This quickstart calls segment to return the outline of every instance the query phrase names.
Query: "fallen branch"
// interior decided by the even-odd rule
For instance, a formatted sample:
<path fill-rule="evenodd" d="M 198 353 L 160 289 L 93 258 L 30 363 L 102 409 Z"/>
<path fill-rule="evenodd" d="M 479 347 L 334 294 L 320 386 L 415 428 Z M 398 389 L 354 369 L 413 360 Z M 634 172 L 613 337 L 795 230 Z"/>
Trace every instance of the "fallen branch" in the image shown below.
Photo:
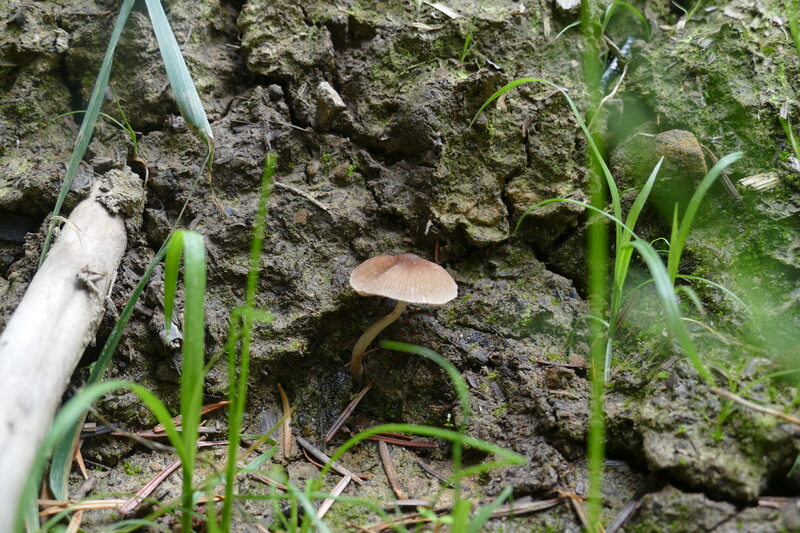
<path fill-rule="evenodd" d="M 126 248 L 127 241 L 123 217 L 111 214 L 103 205 L 104 197 L 98 182 L 89 199 L 83 201 L 74 208 L 57 241 L 31 282 L 24 296 L 0 337 L 0 468 L 4 481 L 0 487 L 0 531 L 11 531 L 21 494 L 36 453 L 50 425 L 70 377 L 88 344 L 93 341 L 102 316 L 107 294 Z"/>

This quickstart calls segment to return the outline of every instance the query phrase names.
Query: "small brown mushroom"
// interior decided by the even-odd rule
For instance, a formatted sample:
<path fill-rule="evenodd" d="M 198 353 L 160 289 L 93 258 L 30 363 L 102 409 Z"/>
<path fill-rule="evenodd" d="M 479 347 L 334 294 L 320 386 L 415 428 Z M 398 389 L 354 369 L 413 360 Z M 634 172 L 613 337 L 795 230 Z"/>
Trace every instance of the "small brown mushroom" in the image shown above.
<path fill-rule="evenodd" d="M 409 303 L 433 305 L 443 305 L 456 297 L 458 289 L 454 279 L 440 266 L 410 253 L 397 256 L 383 255 L 369 259 L 357 267 L 350 276 L 350 284 L 357 293 L 363 296 L 381 296 L 398 300 L 393 310 L 370 326 L 361 336 L 353 349 L 351 361 L 351 371 L 357 383 L 363 379 L 363 354 L 379 333 L 397 319 Z"/>

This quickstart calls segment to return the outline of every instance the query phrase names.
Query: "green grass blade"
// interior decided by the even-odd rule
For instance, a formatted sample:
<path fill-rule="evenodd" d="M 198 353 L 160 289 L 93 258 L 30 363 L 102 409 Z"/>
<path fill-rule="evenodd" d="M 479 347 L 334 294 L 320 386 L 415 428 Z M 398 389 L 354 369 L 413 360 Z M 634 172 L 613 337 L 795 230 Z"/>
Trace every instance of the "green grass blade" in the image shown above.
<path fill-rule="evenodd" d="M 213 147 L 213 134 L 204 109 L 180 49 L 168 21 L 160 0 L 145 0 L 170 84 L 180 111 L 187 123 L 204 141 L 209 147 Z"/>
<path fill-rule="evenodd" d="M 82 418 L 87 409 L 101 396 L 118 389 L 127 389 L 136 394 L 154 414 L 160 423 L 164 425 L 166 434 L 180 456 L 184 455 L 183 444 L 174 424 L 170 413 L 159 399 L 149 391 L 138 384 L 122 381 L 109 381 L 91 385 L 81 390 L 69 400 L 59 412 L 38 451 L 34 459 L 22 498 L 19 503 L 16 530 L 21 531 L 24 526 L 22 522 L 23 514 L 28 502 L 35 501 L 38 487 L 46 461 L 56 447 L 58 443 L 64 440 L 75 426 L 76 421 Z"/>
<path fill-rule="evenodd" d="M 620 219 L 590 204 L 580 201 L 568 198 L 554 198 L 550 199 L 544 200 L 526 209 L 513 230 L 512 235 L 518 231 L 524 219 L 536 208 L 552 203 L 562 202 L 563 203 L 570 203 L 581 206 L 609 219 L 618 227 L 628 232 L 635 238 L 639 238 L 633 230 Z"/>
<path fill-rule="evenodd" d="M 483 529 L 483 527 L 487 521 L 491 518 L 491 514 L 507 499 L 511 496 L 513 489 L 510 485 L 503 490 L 493 502 L 479 509 L 466 528 L 466 533 L 480 533 Z"/>
<path fill-rule="evenodd" d="M 181 254 L 184 258 L 184 325 L 182 352 L 183 356 L 180 381 L 182 439 L 184 453 L 181 457 L 181 466 L 183 473 L 183 492 L 182 527 L 185 532 L 191 531 L 194 490 L 192 478 L 196 459 L 196 447 L 204 381 L 205 321 L 206 273 L 205 249 L 202 237 L 199 233 L 182 230 L 174 233 L 170 239 L 165 264 L 165 287 L 164 291 L 165 329 L 170 330 Z"/>
<path fill-rule="evenodd" d="M 98 360 L 94 363 L 86 385 L 91 385 L 100 381 L 113 355 L 138 299 L 146 286 L 153 272 L 165 255 L 167 248 L 166 241 L 150 263 L 134 289 L 104 345 Z M 57 499 L 67 499 L 67 479 L 72 461 L 72 452 L 85 418 L 85 414 L 77 420 L 71 432 L 57 444 L 51 464 L 49 479 L 51 489 Z"/>
<path fill-rule="evenodd" d="M 724 286 L 715 282 L 702 277 L 690 275 L 682 275 L 678 274 L 676 278 L 702 282 L 712 286 L 718 289 L 727 295 L 742 307 L 748 314 L 752 314 L 752 312 L 748 305 L 732 291 Z"/>
<path fill-rule="evenodd" d="M 136 0 L 125 0 L 120 8 L 119 14 L 112 31 L 102 64 L 84 116 L 59 194 L 50 218 L 58 216 L 73 182 L 75 174 L 90 142 L 99 113 L 102 105 L 112 66 L 113 55 L 123 29 L 129 15 Z M 40 268 L 49 251 L 54 227 L 54 220 L 49 223 L 39 261 Z"/>
<path fill-rule="evenodd" d="M 628 214 L 626 221 L 626 225 L 631 228 L 635 228 L 639 216 L 645 205 L 657 177 L 664 159 L 663 155 L 657 163 L 635 200 Z M 626 246 L 632 235 L 631 231 L 627 231 L 623 234 L 625 239 L 621 244 Z"/>
<path fill-rule="evenodd" d="M 651 28 L 646 18 L 639 9 L 628 3 L 621 0 L 615 0 L 606 9 L 601 27 L 603 32 L 605 32 L 606 28 L 612 17 L 616 7 L 621 7 L 627 10 L 637 18 L 642 24 L 646 30 L 647 38 L 650 39 L 652 35 Z"/>
<path fill-rule="evenodd" d="M 425 347 L 396 341 L 382 340 L 377 344 L 384 349 L 398 351 L 419 355 L 428 359 L 434 362 L 444 369 L 452 383 L 460 402 L 461 408 L 461 420 L 458 425 L 467 426 L 471 412 L 467 385 L 460 373 L 453 364 L 438 353 Z"/>
<path fill-rule="evenodd" d="M 663 161 L 663 156 L 659 160 L 637 196 L 628 214 L 625 225 L 616 246 L 616 251 L 612 291 L 609 309 L 609 326 L 603 367 L 605 380 L 609 379 L 611 371 L 611 360 L 613 339 L 618 321 L 618 317 L 622 307 L 624 286 L 631 260 L 633 249 L 627 246 L 632 238 L 638 238 L 632 231 L 636 224 L 639 216 L 647 201 Z"/>
<path fill-rule="evenodd" d="M 267 153 L 264 159 L 262 171 L 262 182 L 252 239 L 244 306 L 240 312 L 243 325 L 239 328 L 232 325 L 232 330 L 238 330 L 238 336 L 241 342 L 239 362 L 237 366 L 234 342 L 227 346 L 229 382 L 228 435 L 229 445 L 225 476 L 225 494 L 221 518 L 221 529 L 228 532 L 231 526 L 233 503 L 233 493 L 242 419 L 245 408 L 250 355 L 249 351 L 253 326 L 256 321 L 262 322 L 271 321 L 272 315 L 255 311 L 255 299 L 260 269 L 260 261 L 266 229 L 267 207 L 277 163 L 277 154 Z"/>
<path fill-rule="evenodd" d="M 455 389 L 461 406 L 461 416 L 457 426 L 459 432 L 463 434 L 469 422 L 470 414 L 469 396 L 466 383 L 454 365 L 435 351 L 420 346 L 394 341 L 383 340 L 378 343 L 381 348 L 415 354 L 426 358 L 436 363 L 445 370 Z M 458 507 L 461 502 L 460 497 L 460 485 L 458 481 L 463 475 L 462 466 L 462 455 L 463 451 L 461 442 L 455 442 L 452 450 L 453 476 L 455 481 L 454 502 L 454 507 Z M 466 516 L 462 517 L 466 521 Z"/>
<path fill-rule="evenodd" d="M 657 292 L 665 312 L 670 330 L 678 340 L 684 353 L 707 384 L 713 385 L 713 380 L 708 370 L 703 364 L 689 335 L 684 322 L 681 318 L 680 311 L 675 296 L 674 286 L 664 265 L 657 251 L 644 240 L 634 240 L 631 244 L 639 253 L 649 268 L 655 284 Z"/>
<path fill-rule="evenodd" d="M 593 136 L 589 130 L 574 102 L 569 95 L 567 90 L 547 80 L 536 78 L 520 78 L 509 83 L 494 93 L 478 110 L 470 123 L 469 128 L 473 125 L 481 113 L 493 102 L 501 96 L 517 86 L 527 83 L 541 83 L 557 89 L 566 99 L 570 108 L 586 138 L 590 146 L 591 151 L 602 171 L 611 196 L 613 213 L 616 218 L 622 219 L 621 204 L 618 189 L 611 173 Z M 621 227 L 616 227 L 618 243 L 620 239 Z"/>
<path fill-rule="evenodd" d="M 735 152 L 727 155 L 720 159 L 705 176 L 695 191 L 690 200 L 679 226 L 678 233 L 671 238 L 671 245 L 668 260 L 668 270 L 670 281 L 674 284 L 683 250 L 690 230 L 699 207 L 705 195 L 724 169 L 739 160 L 744 154 L 741 152 Z"/>
<path fill-rule="evenodd" d="M 354 446 L 371 436 L 381 433 L 404 433 L 443 439 L 454 443 L 458 442 L 463 445 L 498 457 L 498 459 L 479 464 L 467 469 L 462 472 L 462 477 L 479 473 L 502 466 L 516 466 L 526 464 L 528 460 L 524 456 L 479 439 L 465 435 L 459 432 L 435 427 L 410 424 L 385 424 L 371 427 L 355 435 L 339 447 L 331 457 L 331 462 L 324 466 L 318 479 L 319 483 L 330 470 L 332 463 L 339 459 Z"/>
<path fill-rule="evenodd" d="M 574 27 L 578 26 L 582 23 L 579 19 L 565 26 L 555 37 L 554 40 L 556 40 L 562 35 L 570 29 Z"/>

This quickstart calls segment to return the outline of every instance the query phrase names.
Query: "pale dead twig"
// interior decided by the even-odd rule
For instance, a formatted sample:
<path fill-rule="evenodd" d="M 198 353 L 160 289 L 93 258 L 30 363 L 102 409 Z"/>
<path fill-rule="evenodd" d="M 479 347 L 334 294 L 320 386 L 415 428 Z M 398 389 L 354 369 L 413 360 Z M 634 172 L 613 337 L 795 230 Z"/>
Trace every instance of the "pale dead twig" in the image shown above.
<path fill-rule="evenodd" d="M 45 517 L 57 514 L 68 508 L 74 511 L 90 510 L 113 509 L 127 501 L 123 499 L 112 499 L 92 500 L 81 502 L 74 500 L 62 500 L 40 499 L 36 501 L 43 510 L 39 512 L 39 516 Z"/>
<path fill-rule="evenodd" d="M 331 468 L 344 476 L 350 476 L 356 483 L 360 484 L 364 482 L 360 477 L 353 473 L 343 466 L 338 463 L 332 463 L 329 457 L 320 450 L 312 445 L 310 442 L 299 436 L 294 436 L 300 445 L 325 464 L 331 463 Z"/>
<path fill-rule="evenodd" d="M 378 444 L 379 454 L 390 485 L 398 500 L 405 500 L 407 497 L 402 489 L 398 475 L 387 444 L 383 441 L 379 441 Z"/>
<path fill-rule="evenodd" d="M 339 496 L 345 489 L 352 479 L 349 475 L 345 475 L 334 488 L 329 497 L 324 500 L 317 512 L 317 517 L 321 520 L 336 500 L 334 499 Z"/>
<path fill-rule="evenodd" d="M 721 177 L 726 188 L 729 193 L 737 202 L 742 200 L 742 197 L 729 178 L 723 173 Z M 700 144 L 701 148 L 702 147 L 715 165 L 718 161 L 718 160 L 714 153 L 706 146 L 704 144 Z"/>
<path fill-rule="evenodd" d="M 69 523 L 66 533 L 78 533 L 80 526 L 82 522 L 83 511 L 79 509 L 72 517 Z"/>
<path fill-rule="evenodd" d="M 331 427 L 326 434 L 324 439 L 325 443 L 329 442 L 335 435 L 353 412 L 360 401 L 375 383 L 374 380 L 365 386 L 347 406 L 333 423 Z"/>
<path fill-rule="evenodd" d="M 800 418 L 790 415 L 769 407 L 759 405 L 743 398 L 727 390 L 716 387 L 708 387 L 713 392 L 727 398 L 748 408 L 761 413 L 771 415 L 788 422 L 800 426 Z"/>
<path fill-rule="evenodd" d="M 75 449 L 74 459 L 78 466 L 84 479 L 87 480 L 89 479 L 88 473 L 80 450 L 81 446 L 81 441 L 79 441 Z"/>
<path fill-rule="evenodd" d="M 281 384 L 276 384 L 281 398 L 282 407 L 285 420 L 282 425 L 282 450 L 284 458 L 288 458 L 293 456 L 292 443 L 291 416 L 291 411 L 288 398 Z"/>
<path fill-rule="evenodd" d="M 623 67 L 623 71 L 620 76 L 611 92 L 602 99 L 598 107 L 601 108 L 610 100 L 615 97 L 627 73 L 628 68 L 628 64 L 626 62 Z"/>
<path fill-rule="evenodd" d="M 274 181 L 273 183 L 275 187 L 287 190 L 304 198 L 317 207 L 325 212 L 329 212 L 329 208 L 325 205 L 314 198 L 304 191 L 298 188 L 291 185 L 280 182 Z"/>

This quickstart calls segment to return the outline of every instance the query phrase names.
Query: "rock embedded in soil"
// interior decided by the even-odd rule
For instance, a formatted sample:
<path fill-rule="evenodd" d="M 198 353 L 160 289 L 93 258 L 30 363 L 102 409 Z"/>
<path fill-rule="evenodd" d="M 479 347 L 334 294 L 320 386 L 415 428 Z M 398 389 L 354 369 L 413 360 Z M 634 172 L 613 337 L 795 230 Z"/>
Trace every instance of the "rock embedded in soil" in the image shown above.
<path fill-rule="evenodd" d="M 663 218 L 670 219 L 674 203 L 678 202 L 684 208 L 692 194 L 708 170 L 703 149 L 693 133 L 681 130 L 668 130 L 654 136 L 649 134 L 637 134 L 620 144 L 611 156 L 611 165 L 616 180 L 629 186 L 641 187 L 647 180 L 661 157 L 664 159 L 649 199 L 656 206 Z"/>
<path fill-rule="evenodd" d="M 721 431 L 717 431 L 717 419 L 725 400 L 686 376 L 687 362 L 681 362 L 677 368 L 664 378 L 656 378 L 645 390 L 645 394 L 632 416 L 642 436 L 643 453 L 649 468 L 684 486 L 704 492 L 710 496 L 740 503 L 753 503 L 764 493 L 770 483 L 785 476 L 798 453 L 792 434 L 773 417 L 737 407 L 738 411 L 728 418 Z"/>
<path fill-rule="evenodd" d="M 683 492 L 671 486 L 667 486 L 662 490 L 645 495 L 641 500 L 640 506 L 623 526 L 623 532 L 659 532 L 668 531 L 678 533 L 710 532 L 723 533 L 745 531 L 755 533 L 765 533 L 779 531 L 781 526 L 780 512 L 774 509 L 764 508 L 750 508 L 740 511 L 731 503 L 714 501 L 701 494 Z"/>

